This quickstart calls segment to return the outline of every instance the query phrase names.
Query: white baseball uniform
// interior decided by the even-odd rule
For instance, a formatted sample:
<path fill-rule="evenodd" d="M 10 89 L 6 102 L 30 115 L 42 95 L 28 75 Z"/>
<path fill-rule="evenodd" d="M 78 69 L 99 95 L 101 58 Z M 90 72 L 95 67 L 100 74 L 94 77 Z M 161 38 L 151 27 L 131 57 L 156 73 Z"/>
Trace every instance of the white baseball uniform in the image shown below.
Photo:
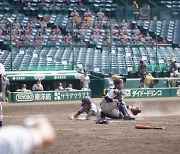
<path fill-rule="evenodd" d="M 37 131 L 35 130 L 31 131 L 28 129 L 21 126 L 5 126 L 7 127 L 2 127 L 0 130 L 0 153 L 3 154 L 30 154 L 32 151 L 33 150 L 42 145 L 42 140 Z"/>
<path fill-rule="evenodd" d="M 2 109 L 2 105 L 0 101 L 0 121 L 3 121 Z"/>
<path fill-rule="evenodd" d="M 94 115 L 94 117 L 95 115 L 97 119 L 100 119 L 101 117 L 101 109 L 98 107 L 93 103 L 91 103 L 91 106 L 89 110 L 88 110 L 83 106 L 82 105 L 77 113 L 76 111 L 76 114 L 74 116 L 75 118 L 79 116 L 80 114 L 86 112 L 88 116 L 89 117 Z"/>
<path fill-rule="evenodd" d="M 80 79 L 80 80 L 83 84 L 83 89 L 89 89 L 89 87 L 90 79 L 88 75 L 87 76 L 83 75 L 82 75 Z"/>

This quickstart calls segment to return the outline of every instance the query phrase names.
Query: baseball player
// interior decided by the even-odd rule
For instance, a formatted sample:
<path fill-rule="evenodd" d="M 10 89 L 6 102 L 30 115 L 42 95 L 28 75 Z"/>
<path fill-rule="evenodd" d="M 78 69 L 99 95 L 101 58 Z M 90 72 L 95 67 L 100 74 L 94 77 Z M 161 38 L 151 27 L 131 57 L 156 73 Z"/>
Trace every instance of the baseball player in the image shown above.
<path fill-rule="evenodd" d="M 71 117 L 71 121 L 72 120 L 76 118 L 81 114 L 85 112 L 87 113 L 87 117 L 86 115 L 85 120 L 87 120 L 92 116 L 96 116 L 97 119 L 103 119 L 105 118 L 104 114 L 101 110 L 101 109 L 97 107 L 94 103 L 91 102 L 90 98 L 86 97 L 85 96 L 82 100 L 82 103 L 80 109 L 76 112 L 74 116 Z"/>
<path fill-rule="evenodd" d="M 6 75 L 2 75 L 2 98 L 3 102 L 4 102 L 8 101 L 6 99 L 6 94 L 5 93 L 9 85 L 10 85 L 9 80 Z"/>
<path fill-rule="evenodd" d="M 32 90 L 33 91 L 44 91 L 44 89 L 40 79 L 38 79 L 36 84 L 33 85 Z"/>
<path fill-rule="evenodd" d="M 136 118 L 131 117 L 128 112 L 128 109 L 134 108 L 130 106 L 127 106 L 125 102 L 123 100 L 123 96 L 124 98 L 125 94 L 123 90 L 123 80 L 121 79 L 116 79 L 115 78 L 114 83 L 115 88 L 110 90 L 103 99 L 100 105 L 102 110 L 106 117 L 108 117 L 114 119 L 135 120 L 134 119 Z"/>
<path fill-rule="evenodd" d="M 63 91 L 64 89 L 63 85 L 61 84 L 63 83 L 59 83 L 57 89 L 54 90 L 57 91 Z"/>
<path fill-rule="evenodd" d="M 85 89 L 89 89 L 90 77 L 89 79 L 88 70 L 86 69 L 84 69 L 84 73 L 80 78 L 80 80 L 81 88 L 87 90 Z"/>
<path fill-rule="evenodd" d="M 22 84 L 21 87 L 21 89 L 17 89 L 16 92 L 30 92 L 32 90 L 27 89 L 27 88 L 26 84 Z"/>
<path fill-rule="evenodd" d="M 2 127 L 3 116 L 2 115 L 2 105 L 0 101 L 0 127 Z"/>
<path fill-rule="evenodd" d="M 36 149 L 49 145 L 54 142 L 55 136 L 55 131 L 49 121 L 44 118 L 30 117 L 28 117 L 25 121 L 26 126 L 12 125 L 14 126 L 6 126 L 0 129 L 0 153 L 3 154 L 29 154 L 33 152 Z"/>
<path fill-rule="evenodd" d="M 2 107 L 1 100 L 3 100 L 3 96 L 2 91 L 3 87 L 2 86 L 2 76 L 6 75 L 5 74 L 5 68 L 3 64 L 1 62 L 0 64 L 0 127 L 2 127 L 3 116 L 2 115 Z"/>

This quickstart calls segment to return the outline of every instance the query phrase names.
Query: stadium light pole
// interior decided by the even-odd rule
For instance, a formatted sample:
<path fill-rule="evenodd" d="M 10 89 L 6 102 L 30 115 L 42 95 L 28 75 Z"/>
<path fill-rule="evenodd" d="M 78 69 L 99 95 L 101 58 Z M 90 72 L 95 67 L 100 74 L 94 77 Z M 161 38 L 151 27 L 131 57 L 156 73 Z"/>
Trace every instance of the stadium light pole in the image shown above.
<path fill-rule="evenodd" d="M 158 76 L 158 46 L 157 33 L 157 17 L 155 16 L 154 15 L 154 19 L 156 23 L 156 32 L 155 30 L 156 34 L 156 79 Z"/>
<path fill-rule="evenodd" d="M 12 19 L 8 17 L 7 19 L 10 24 L 10 45 L 11 59 L 11 72 L 13 70 L 12 67 L 12 27 L 13 23 Z"/>

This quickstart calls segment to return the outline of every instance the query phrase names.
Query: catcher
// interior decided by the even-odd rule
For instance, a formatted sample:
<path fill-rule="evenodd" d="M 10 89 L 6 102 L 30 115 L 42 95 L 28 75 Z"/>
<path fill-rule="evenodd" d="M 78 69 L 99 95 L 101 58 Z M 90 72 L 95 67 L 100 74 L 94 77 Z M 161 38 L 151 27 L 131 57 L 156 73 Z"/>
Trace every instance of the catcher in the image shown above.
<path fill-rule="evenodd" d="M 100 105 L 102 110 L 106 117 L 108 117 L 114 119 L 132 120 L 136 119 L 132 117 L 131 117 L 128 112 L 128 108 L 132 113 L 134 115 L 136 115 L 142 111 L 138 108 L 139 107 L 135 108 L 127 105 L 126 104 L 123 100 L 124 96 L 125 96 L 125 92 L 123 90 L 123 80 L 121 79 L 116 79 L 115 78 L 114 83 L 115 88 L 110 90 L 103 99 Z"/>

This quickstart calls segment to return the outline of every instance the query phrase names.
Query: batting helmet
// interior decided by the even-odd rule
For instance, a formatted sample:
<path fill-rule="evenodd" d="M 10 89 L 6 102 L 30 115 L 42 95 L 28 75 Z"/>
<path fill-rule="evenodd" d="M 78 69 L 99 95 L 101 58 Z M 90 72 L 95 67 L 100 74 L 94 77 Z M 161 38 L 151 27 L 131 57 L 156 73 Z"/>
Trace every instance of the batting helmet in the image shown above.
<path fill-rule="evenodd" d="M 83 98 L 82 99 L 82 106 L 89 105 L 91 105 L 91 102 L 89 97 L 85 97 Z"/>

